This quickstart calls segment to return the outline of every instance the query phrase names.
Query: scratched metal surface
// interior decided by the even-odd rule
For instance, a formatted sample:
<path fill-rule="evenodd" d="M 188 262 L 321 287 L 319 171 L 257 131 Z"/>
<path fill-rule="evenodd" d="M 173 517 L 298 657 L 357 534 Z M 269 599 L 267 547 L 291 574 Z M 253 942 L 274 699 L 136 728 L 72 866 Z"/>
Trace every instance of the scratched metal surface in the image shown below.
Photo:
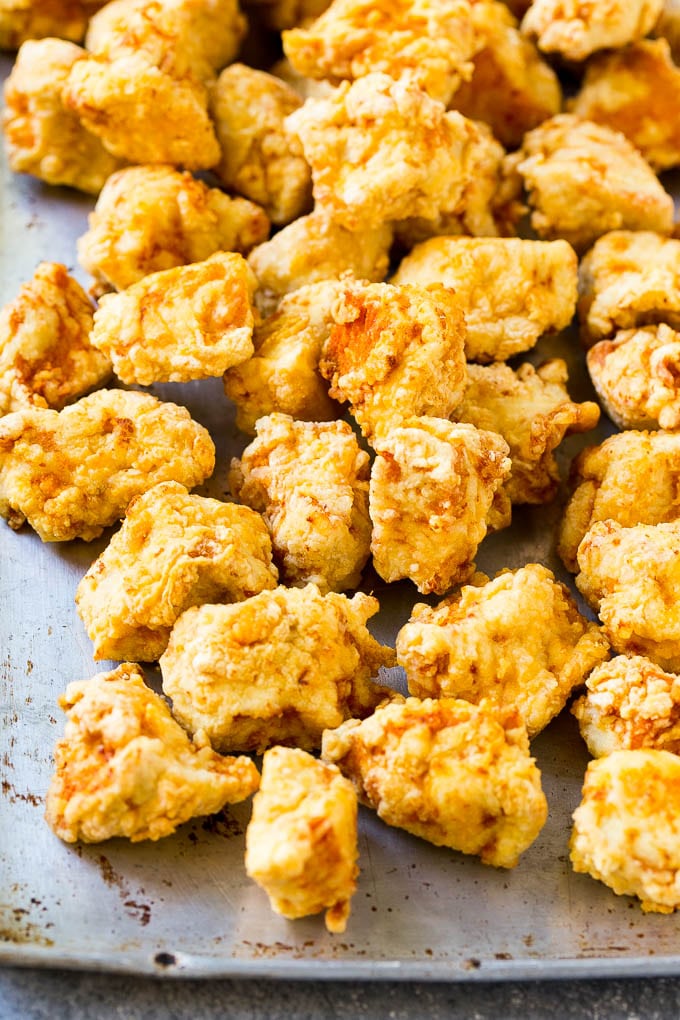
<path fill-rule="evenodd" d="M 565 714 L 534 742 L 551 813 L 542 834 L 514 871 L 496 871 L 446 849 L 439 849 L 385 826 L 362 808 L 360 843 L 361 874 L 346 935 L 327 935 L 320 917 L 289 923 L 270 911 L 264 894 L 244 874 L 243 859 L 247 804 L 207 821 L 195 821 L 160 843 L 131 846 L 119 839 L 99 846 L 64 846 L 43 822 L 43 799 L 51 773 L 51 751 L 64 723 L 55 701 L 70 680 L 89 676 L 109 665 L 93 663 L 90 643 L 72 605 L 76 584 L 106 541 L 45 546 L 28 528 L 15 534 L 0 521 L 0 962 L 172 975 L 463 980 L 678 973 L 678 921 L 672 917 L 644 916 L 637 905 L 570 869 L 566 852 L 572 811 L 577 804 L 587 757 L 571 718 Z M 83 232 L 90 200 L 13 176 L 4 168 L 0 263 L 1 301 L 11 298 L 41 258 L 62 261 L 75 268 L 75 238 Z M 560 570 L 553 553 L 553 536 L 560 505 L 517 513 L 512 530 L 486 540 L 477 560 L 486 571 L 538 560 Z M 211 431 L 218 444 L 218 468 L 203 492 L 224 496 L 226 459 L 244 447 L 218 382 L 154 388 L 157 393 L 185 404 Z M 392 642 L 417 596 L 410 584 L 388 587 L 369 574 L 364 586 L 375 591 L 383 607 L 374 631 L 383 640 Z M 565 352 L 572 367 L 572 394 L 582 398 L 589 394 L 575 337 L 542 343 L 534 360 Z M 573 453 L 580 440 L 568 442 L 563 460 Z"/>

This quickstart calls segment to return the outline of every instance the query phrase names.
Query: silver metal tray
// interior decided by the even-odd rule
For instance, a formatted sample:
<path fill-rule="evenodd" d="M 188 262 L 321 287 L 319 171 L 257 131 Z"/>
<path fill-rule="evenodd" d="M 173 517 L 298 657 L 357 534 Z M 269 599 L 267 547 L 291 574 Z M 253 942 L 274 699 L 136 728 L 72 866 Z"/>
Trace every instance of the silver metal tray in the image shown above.
<path fill-rule="evenodd" d="M 43 799 L 52 771 L 52 746 L 64 727 L 56 699 L 69 682 L 110 667 L 93 661 L 89 640 L 73 606 L 74 591 L 83 573 L 107 542 L 44 545 L 29 528 L 15 534 L 0 521 L 0 963 L 188 976 L 236 977 L 432 979 L 442 981 L 680 974 L 680 917 L 643 914 L 636 903 L 571 870 L 567 852 L 571 813 L 579 800 L 587 754 L 571 717 L 564 712 L 534 743 L 551 811 L 545 828 L 514 871 L 496 870 L 388 827 L 362 808 L 360 822 L 360 880 L 346 934 L 329 936 L 320 917 L 290 923 L 271 912 L 264 893 L 247 878 L 242 864 L 248 804 L 184 826 L 174 836 L 156 843 L 131 845 L 119 839 L 95 846 L 66 846 L 53 835 L 43 820 Z M 0 256 L 0 301 L 9 300 L 43 258 L 75 266 L 75 240 L 84 230 L 89 200 L 15 176 L 3 169 Z M 517 511 L 512 529 L 484 541 L 477 563 L 486 572 L 542 561 L 564 577 L 552 548 L 560 504 Z M 186 404 L 217 440 L 219 465 L 203 493 L 225 496 L 227 459 L 245 446 L 219 382 L 152 387 L 158 395 Z M 364 587 L 375 592 L 383 607 L 373 631 L 383 641 L 392 642 L 418 596 L 410 583 L 388 586 L 369 574 Z M 582 399 L 590 395 L 576 336 L 541 342 L 534 361 L 561 353 L 570 362 L 572 396 Z M 606 425 L 596 434 L 567 441 L 561 455 L 564 466 L 579 446 L 603 438 Z"/>

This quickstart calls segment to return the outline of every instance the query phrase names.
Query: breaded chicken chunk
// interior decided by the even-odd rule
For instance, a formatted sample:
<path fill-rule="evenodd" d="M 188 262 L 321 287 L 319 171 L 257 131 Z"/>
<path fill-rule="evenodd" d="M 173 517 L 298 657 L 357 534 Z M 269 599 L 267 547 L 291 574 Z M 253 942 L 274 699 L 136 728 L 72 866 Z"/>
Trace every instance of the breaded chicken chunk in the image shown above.
<path fill-rule="evenodd" d="M 350 910 L 350 901 L 356 887 L 358 849 L 357 844 L 357 797 L 353 786 L 336 767 L 317 760 L 303 750 L 277 746 L 266 751 L 263 758 L 260 790 L 253 802 L 252 816 L 246 832 L 246 872 L 267 893 L 272 909 L 286 918 L 294 919 L 325 911 L 325 923 L 329 932 L 342 933 L 345 929 Z"/>
<path fill-rule="evenodd" d="M 279 31 L 305 24 L 319 16 L 329 5 L 332 0 L 242 0 L 243 7 L 250 16 L 270 29 Z"/>
<path fill-rule="evenodd" d="M 170 633 L 179 615 L 191 606 L 207 603 L 237 602 L 276 586 L 277 572 L 272 563 L 271 540 L 261 516 L 246 507 L 189 494 L 183 485 L 173 481 L 159 483 L 130 502 L 121 529 L 114 535 L 104 552 L 96 559 L 80 583 L 75 596 L 78 612 L 94 645 L 94 659 L 156 661 L 167 646 Z"/>
<path fill-rule="evenodd" d="M 564 238 L 579 252 L 584 251 L 606 232 L 617 230 L 671 232 L 673 228 L 673 199 L 664 189 L 649 165 L 624 135 L 606 126 L 582 119 L 572 114 L 561 114 L 546 121 L 525 136 L 522 149 L 510 158 L 523 179 L 531 209 L 531 225 L 542 239 Z"/>
<path fill-rule="evenodd" d="M 181 173 L 167 166 L 136 166 L 120 171 L 109 178 L 89 219 L 89 230 L 78 240 L 78 257 L 83 268 L 94 276 L 103 289 L 124 289 L 151 273 L 204 260 L 219 250 L 245 253 L 268 237 L 269 219 L 260 207 L 242 198 L 230 198 L 217 188 L 211 188 L 187 173 Z"/>
<path fill-rule="evenodd" d="M 416 284 L 422 286 L 438 283 L 454 289 L 464 309 L 466 326 L 465 353 L 468 360 L 484 362 L 501 361 L 531 349 L 542 334 L 564 330 L 573 319 L 577 298 L 577 258 L 572 248 L 564 241 L 545 242 L 511 238 L 474 238 L 436 237 L 423 242 L 404 258 L 392 280 L 393 284 Z"/>
<path fill-rule="evenodd" d="M 5 103 L 2 120 L 9 166 L 15 172 L 28 173 L 50 184 L 70 186 L 97 195 L 109 176 L 121 166 L 121 162 L 106 150 L 99 139 L 84 127 L 76 114 L 66 108 L 62 100 L 62 91 L 72 66 L 86 55 L 81 48 L 69 42 L 54 38 L 47 38 L 37 41 L 28 41 L 22 45 L 4 88 Z"/>
<path fill-rule="evenodd" d="M 571 471 L 571 496 L 566 508 L 559 535 L 557 550 L 567 569 L 574 573 L 578 570 L 576 553 L 581 542 L 594 523 L 610 519 L 627 528 L 639 524 L 656 524 L 680 518 L 680 433 L 646 432 L 629 431 L 613 435 L 598 446 L 585 448 L 573 461 Z"/>
<path fill-rule="evenodd" d="M 581 801 L 573 816 L 574 824 L 570 844 L 570 856 L 575 871 L 589 874 L 609 887 L 619 895 L 638 896 L 644 912 L 671 913 L 680 906 L 680 758 L 667 750 L 619 750 L 603 758 L 591 761 L 586 772 Z"/>
<path fill-rule="evenodd" d="M 522 21 L 522 31 L 530 38 L 536 39 L 539 49 L 549 53 L 556 53 L 570 61 L 582 61 L 598 50 L 619 48 L 648 34 L 658 20 L 664 0 L 557 0 L 534 0 Z"/>
<path fill-rule="evenodd" d="M 680 0 L 663 0 L 662 12 L 654 27 L 652 34 L 657 37 L 666 39 L 670 45 L 673 58 L 676 62 L 680 59 Z"/>
<path fill-rule="evenodd" d="M 146 385 L 163 381 L 185 381 L 220 376 L 229 368 L 246 360 L 253 352 L 252 336 L 254 321 L 252 299 L 258 282 L 241 254 L 218 252 L 205 261 L 150 274 L 120 293 L 104 295 L 95 314 L 91 343 L 111 359 L 115 372 L 123 382 Z"/>
<path fill-rule="evenodd" d="M 215 448 L 207 430 L 194 421 L 185 408 L 136 391 L 100 390 L 59 411 L 32 407 L 0 418 L 0 515 L 16 530 L 27 520 L 44 542 L 96 538 L 107 527 L 121 519 L 131 500 L 161 481 L 178 481 L 190 488 L 202 483 L 214 470 Z"/>
<path fill-rule="evenodd" d="M 392 692 L 371 680 L 381 666 L 394 666 L 394 652 L 371 637 L 365 622 L 380 609 L 377 599 L 359 592 L 351 599 L 336 593 L 322 595 L 313 583 L 303 589 L 279 587 L 232 605 L 205 605 L 187 610 L 176 622 L 166 651 L 160 660 L 164 692 L 172 699 L 174 716 L 191 732 L 205 731 L 216 749 L 261 751 L 280 742 L 308 749 L 319 747 L 323 728 L 339 726 L 345 719 L 367 715 Z"/>
<path fill-rule="evenodd" d="M 538 733 L 563 709 L 573 689 L 581 684 L 591 669 L 608 656 L 609 645 L 600 628 L 582 617 L 566 586 L 557 581 L 551 571 L 541 565 L 533 563 L 514 571 L 503 571 L 490 581 L 481 573 L 473 582 L 435 607 L 416 603 L 409 622 L 397 633 L 397 661 L 406 671 L 409 693 L 419 697 L 461 698 L 478 705 L 483 699 L 500 709 L 517 710 L 525 722 L 530 739 Z"/>
<path fill-rule="evenodd" d="M 111 373 L 111 364 L 106 356 L 90 345 L 89 337 L 92 326 L 94 309 L 79 283 L 68 274 L 65 266 L 56 263 L 44 262 L 39 264 L 32 279 L 22 286 L 17 296 L 0 310 L 0 416 L 32 405 L 60 410 L 68 403 L 105 382 Z"/>
<path fill-rule="evenodd" d="M 275 559 L 280 569 L 283 583 L 300 586 L 312 581 L 322 593 L 356 588 L 369 555 L 371 532 L 368 502 L 369 455 L 359 448 L 355 433 L 345 421 L 318 423 L 295 421 L 288 415 L 276 413 L 258 420 L 256 427 L 257 438 L 246 447 L 240 460 L 232 460 L 228 483 L 236 499 L 262 514 L 271 533 Z"/>
<path fill-rule="evenodd" d="M 666 672 L 647 658 L 640 656 L 618 656 L 594 669 L 586 681 L 586 693 L 575 702 L 571 710 L 578 721 L 581 734 L 593 757 L 602 757 L 615 751 L 649 748 L 680 754 L 680 676 Z"/>
<path fill-rule="evenodd" d="M 191 741 L 172 717 L 166 702 L 145 685 L 142 673 L 135 664 L 125 663 L 113 671 L 70 684 L 58 702 L 68 716 L 64 735 L 55 748 L 56 770 L 46 797 L 46 820 L 58 837 L 67 842 L 99 842 L 116 836 L 136 841 L 163 838 L 192 817 L 217 813 L 227 804 L 244 800 L 259 787 L 258 771 L 248 757 L 226 758 L 214 753 L 203 739 Z"/>
<path fill-rule="evenodd" d="M 102 0 L 0 0 L 0 49 L 16 50 L 26 41 L 51 37 L 57 37 L 79 43 L 84 35 L 88 20 L 102 4 Z"/>
<path fill-rule="evenodd" d="M 561 359 L 553 359 L 540 365 L 537 371 L 530 363 L 522 363 L 516 371 L 503 363 L 487 366 L 467 365 L 468 382 L 462 402 L 452 415 L 456 420 L 473 424 L 478 428 L 499 433 L 507 443 L 512 464 L 510 476 L 505 484 L 507 495 L 513 503 L 547 503 L 556 496 L 561 475 L 553 452 L 566 435 L 588 431 L 598 424 L 600 413 L 598 405 L 590 401 L 576 403 L 571 400 L 566 388 L 568 376 L 566 363 Z"/>
<path fill-rule="evenodd" d="M 404 421 L 403 425 L 381 434 L 375 445 L 377 455 L 371 470 L 369 497 L 369 510 L 373 525 L 371 550 L 376 571 L 387 582 L 409 577 L 420 592 L 441 594 L 470 577 L 474 570 L 473 558 L 490 525 L 496 528 L 510 524 L 510 508 L 508 499 L 500 490 L 511 470 L 507 444 L 499 435 L 432 417 L 422 417 Z"/>
<path fill-rule="evenodd" d="M 527 733 L 519 715 L 515 710 L 500 711 L 488 705 L 476 706 L 461 700 L 408 698 L 405 702 L 385 705 L 363 722 L 354 719 L 323 735 L 322 755 L 354 782 L 360 801 L 375 809 L 383 821 L 436 844 L 480 856 L 483 863 L 511 869 L 540 832 L 547 817 L 547 803 L 541 788 L 540 773 L 529 753 Z"/>
<path fill-rule="evenodd" d="M 428 287 L 354 283 L 349 281 L 340 297 L 332 307 L 330 336 L 325 345 L 320 367 L 323 376 L 331 382 L 329 393 L 334 399 L 350 401 L 350 409 L 365 436 L 371 440 L 412 416 L 429 415 L 446 418 L 460 402 L 465 387 L 465 362 L 463 350 L 465 332 L 464 317 L 460 302 L 452 290 L 437 284 Z"/>

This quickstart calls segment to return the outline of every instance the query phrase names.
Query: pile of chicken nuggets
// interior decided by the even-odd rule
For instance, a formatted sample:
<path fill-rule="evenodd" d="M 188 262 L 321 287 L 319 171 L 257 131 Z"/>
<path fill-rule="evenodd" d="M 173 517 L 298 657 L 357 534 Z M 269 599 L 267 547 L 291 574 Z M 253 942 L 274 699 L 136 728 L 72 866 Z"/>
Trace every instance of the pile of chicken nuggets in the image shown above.
<path fill-rule="evenodd" d="M 591 756 L 571 838 L 572 866 L 659 913 L 680 908 L 680 242 L 671 197 L 656 174 L 680 163 L 680 6 L 661 0 L 532 0 L 241 0 L 49 0 L 0 0 L 0 46 L 19 50 L 5 88 L 4 137 L 11 169 L 97 196 L 77 254 L 90 294 L 61 265 L 46 260 L 0 313 L 0 514 L 14 530 L 28 524 L 44 542 L 89 541 L 119 526 L 78 585 L 75 604 L 99 659 L 118 661 L 117 669 L 71 683 L 59 701 L 68 717 L 47 799 L 47 822 L 63 840 L 159 839 L 187 820 L 255 795 L 244 864 L 287 919 L 324 911 L 329 931 L 344 931 L 357 881 L 357 804 L 369 806 L 388 824 L 503 868 L 514 867 L 546 821 L 548 807 L 529 742 L 570 702 Z M 486 535 L 508 527 L 515 507 L 555 501 L 562 485 L 555 451 L 565 437 L 597 426 L 601 407 L 621 431 L 576 456 L 555 548 L 593 613 L 584 616 L 568 587 L 540 562 L 485 577 L 474 558 Z M 191 493 L 215 471 L 215 439 L 182 408 L 139 387 L 220 378 L 248 444 L 226 469 L 231 502 Z M 366 624 L 381 608 L 370 590 L 370 568 L 385 582 L 407 581 L 422 595 L 391 649 L 375 639 Z M 571 399 L 565 360 L 538 358 L 540 338 L 566 329 L 577 314 L 596 401 Z M 160 663 L 164 698 L 147 687 L 139 663 Z M 395 665 L 406 674 L 408 698 L 387 684 Z"/>

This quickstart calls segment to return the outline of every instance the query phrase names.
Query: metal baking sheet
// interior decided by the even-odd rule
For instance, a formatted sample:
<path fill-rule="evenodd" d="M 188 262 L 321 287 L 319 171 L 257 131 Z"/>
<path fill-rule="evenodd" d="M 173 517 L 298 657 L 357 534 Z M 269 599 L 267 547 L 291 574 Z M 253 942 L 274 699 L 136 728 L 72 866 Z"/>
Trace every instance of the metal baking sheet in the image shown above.
<path fill-rule="evenodd" d="M 172 838 L 133 846 L 119 839 L 99 845 L 66 846 L 52 834 L 43 819 L 43 800 L 52 771 L 51 752 L 65 721 L 55 702 L 68 683 L 110 667 L 93 661 L 90 642 L 74 609 L 74 592 L 80 578 L 107 541 L 45 545 L 27 528 L 16 534 L 0 521 L 0 963 L 168 975 L 235 977 L 430 979 L 448 981 L 680 973 L 680 917 L 642 914 L 638 904 L 571 870 L 567 850 L 571 813 L 579 800 L 587 756 L 572 719 L 566 712 L 533 743 L 550 806 L 549 822 L 513 871 L 496 870 L 383 825 L 369 810 L 360 809 L 360 880 L 345 935 L 327 934 L 320 916 L 291 923 L 270 912 L 265 894 L 246 877 L 243 864 L 247 804 L 183 826 Z M 75 269 L 75 240 L 84 230 L 90 200 L 13 175 L 4 168 L 0 277 L 2 302 L 12 297 L 42 259 L 61 261 Z M 486 572 L 540 560 L 564 577 L 552 547 L 560 505 L 516 511 L 513 529 L 485 540 L 476 562 Z M 245 446 L 219 382 L 152 387 L 158 395 L 184 404 L 210 429 L 219 449 L 214 478 L 200 491 L 217 497 L 226 495 L 225 464 Z M 370 573 L 363 586 L 377 595 L 383 608 L 373 630 L 382 641 L 392 642 L 418 596 L 411 584 L 387 586 Z M 575 334 L 540 343 L 534 361 L 560 353 L 570 362 L 572 396 L 582 399 L 590 395 Z M 561 454 L 563 465 L 592 434 L 567 441 Z M 404 688 L 398 670 L 390 681 Z M 148 670 L 148 680 L 157 686 L 158 675 Z"/>

